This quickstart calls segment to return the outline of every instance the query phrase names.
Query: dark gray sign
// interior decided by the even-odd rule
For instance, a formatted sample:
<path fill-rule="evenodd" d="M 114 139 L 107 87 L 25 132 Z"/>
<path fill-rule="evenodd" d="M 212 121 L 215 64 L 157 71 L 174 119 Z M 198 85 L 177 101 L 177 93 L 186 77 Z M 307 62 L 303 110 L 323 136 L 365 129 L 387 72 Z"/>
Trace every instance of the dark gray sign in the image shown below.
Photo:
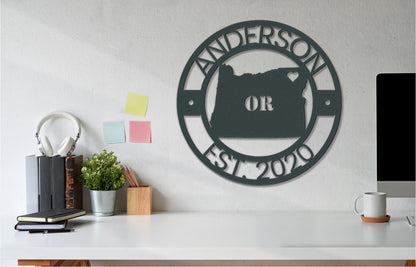
<path fill-rule="evenodd" d="M 208 167 L 224 177 L 237 182 L 256 185 L 275 184 L 296 177 L 312 167 L 324 154 L 335 137 L 341 114 L 341 89 L 334 67 L 325 53 L 314 41 L 301 32 L 287 25 L 270 21 L 248 21 L 232 25 L 221 30 L 211 36 L 197 48 L 188 61 L 182 74 L 177 95 L 177 108 L 180 125 L 187 142 L 197 157 Z"/>

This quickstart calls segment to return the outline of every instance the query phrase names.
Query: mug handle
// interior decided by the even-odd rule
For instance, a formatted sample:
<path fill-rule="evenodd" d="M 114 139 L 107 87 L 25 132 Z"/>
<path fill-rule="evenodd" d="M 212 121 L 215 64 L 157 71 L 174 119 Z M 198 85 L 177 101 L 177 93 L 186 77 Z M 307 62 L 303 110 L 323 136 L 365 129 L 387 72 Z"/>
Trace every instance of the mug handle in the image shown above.
<path fill-rule="evenodd" d="M 361 196 L 357 197 L 354 202 L 354 211 L 357 215 L 361 215 L 362 213 L 363 212 L 359 212 L 357 209 L 357 204 L 358 200 L 363 198 L 362 194 Z"/>

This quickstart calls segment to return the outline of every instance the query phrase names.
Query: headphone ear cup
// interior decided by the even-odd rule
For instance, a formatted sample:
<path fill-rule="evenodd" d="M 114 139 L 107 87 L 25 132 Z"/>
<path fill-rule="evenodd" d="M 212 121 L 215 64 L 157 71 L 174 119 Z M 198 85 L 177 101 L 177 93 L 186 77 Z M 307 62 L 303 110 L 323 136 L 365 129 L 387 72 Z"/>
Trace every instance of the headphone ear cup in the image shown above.
<path fill-rule="evenodd" d="M 46 156 L 53 156 L 53 149 L 51 144 L 47 136 L 43 136 L 42 138 L 41 136 L 41 145 L 40 143 L 41 148 L 40 149 L 43 155 L 44 154 Z"/>
<path fill-rule="evenodd" d="M 71 137 L 66 137 L 61 143 L 57 152 L 57 154 L 64 157 L 65 156 L 67 156 L 68 152 L 71 152 L 71 150 L 75 142 L 73 138 Z"/>

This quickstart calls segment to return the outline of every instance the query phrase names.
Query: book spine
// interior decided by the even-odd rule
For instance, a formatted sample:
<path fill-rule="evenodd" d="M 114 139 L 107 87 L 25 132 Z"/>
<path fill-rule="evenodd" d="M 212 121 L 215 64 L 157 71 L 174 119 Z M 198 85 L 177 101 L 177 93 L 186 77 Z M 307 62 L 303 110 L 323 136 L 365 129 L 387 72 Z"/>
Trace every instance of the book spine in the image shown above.
<path fill-rule="evenodd" d="M 37 212 L 39 211 L 38 186 L 38 161 L 35 155 L 25 156 L 26 185 L 26 209 L 27 213 L 32 213 Z"/>
<path fill-rule="evenodd" d="M 51 164 L 51 185 L 52 205 L 52 209 L 58 209 L 65 208 L 65 157 L 56 156 L 52 157 Z"/>
<path fill-rule="evenodd" d="M 51 193 L 51 157 L 43 156 L 39 156 L 38 159 L 39 173 L 38 177 L 39 179 L 39 212 L 49 210 L 52 208 Z"/>
<path fill-rule="evenodd" d="M 66 204 L 66 208 L 82 209 L 82 185 L 78 179 L 81 172 L 83 157 L 81 154 L 76 156 L 71 156 L 67 157 L 65 165 L 66 169 L 66 187 L 65 194 Z"/>

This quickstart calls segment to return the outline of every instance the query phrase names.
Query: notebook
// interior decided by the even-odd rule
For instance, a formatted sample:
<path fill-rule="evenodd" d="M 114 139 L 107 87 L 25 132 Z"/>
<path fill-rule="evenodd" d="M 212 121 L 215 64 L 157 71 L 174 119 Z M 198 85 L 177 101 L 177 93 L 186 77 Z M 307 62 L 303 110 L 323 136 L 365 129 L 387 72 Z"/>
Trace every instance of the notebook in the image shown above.
<path fill-rule="evenodd" d="M 67 220 L 52 223 L 28 222 L 20 221 L 15 225 L 15 229 L 18 230 L 22 231 L 33 230 L 53 230 L 64 229 L 67 225 Z"/>
<path fill-rule="evenodd" d="M 48 210 L 29 214 L 18 216 L 17 219 L 18 221 L 33 222 L 39 222 L 50 223 L 62 221 L 81 216 L 86 214 L 86 211 L 81 209 L 50 209 L 52 210 Z"/>

